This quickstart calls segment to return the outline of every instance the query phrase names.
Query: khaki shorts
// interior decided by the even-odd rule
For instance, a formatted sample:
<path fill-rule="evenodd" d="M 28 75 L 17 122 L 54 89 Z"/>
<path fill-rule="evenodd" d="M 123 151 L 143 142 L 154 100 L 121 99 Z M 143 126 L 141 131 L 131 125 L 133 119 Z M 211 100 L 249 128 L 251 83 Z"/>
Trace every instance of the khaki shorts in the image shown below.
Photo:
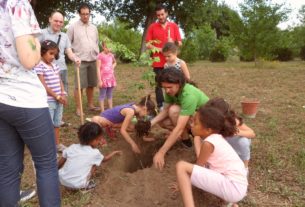
<path fill-rule="evenodd" d="M 96 87 L 98 81 L 97 76 L 96 61 L 92 61 L 88 62 L 86 61 L 82 61 L 79 69 L 80 71 L 80 84 L 81 88 Z M 77 81 L 77 76 L 75 72 L 75 87 L 77 90 L 78 86 Z"/>

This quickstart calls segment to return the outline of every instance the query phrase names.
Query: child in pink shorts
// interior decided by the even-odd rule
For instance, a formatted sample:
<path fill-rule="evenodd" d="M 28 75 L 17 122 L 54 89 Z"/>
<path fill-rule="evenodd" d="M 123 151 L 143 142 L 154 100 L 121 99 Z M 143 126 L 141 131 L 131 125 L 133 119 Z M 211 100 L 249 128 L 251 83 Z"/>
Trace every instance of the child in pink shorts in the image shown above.
<path fill-rule="evenodd" d="M 184 206 L 193 207 L 194 203 L 191 184 L 205 191 L 215 195 L 230 203 L 235 203 L 243 199 L 246 195 L 248 183 L 247 178 L 247 174 L 243 163 L 235 151 L 231 146 L 224 138 L 225 137 L 231 136 L 236 133 L 236 122 L 235 118 L 229 116 L 225 117 L 221 111 L 214 107 L 203 106 L 199 109 L 194 118 L 194 122 L 192 124 L 192 132 L 194 136 L 200 136 L 202 139 L 199 155 L 195 164 L 190 163 L 183 161 L 179 161 L 176 166 L 176 171 L 179 188 L 183 198 Z"/>

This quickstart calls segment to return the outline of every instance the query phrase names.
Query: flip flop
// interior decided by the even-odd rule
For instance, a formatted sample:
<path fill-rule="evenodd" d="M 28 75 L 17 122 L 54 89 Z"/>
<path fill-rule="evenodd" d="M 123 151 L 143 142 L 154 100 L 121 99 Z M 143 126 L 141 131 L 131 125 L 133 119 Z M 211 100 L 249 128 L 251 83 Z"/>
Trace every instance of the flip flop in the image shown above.
<path fill-rule="evenodd" d="M 89 111 L 100 111 L 101 110 L 100 107 L 92 107 L 94 108 L 89 108 Z"/>
<path fill-rule="evenodd" d="M 80 112 L 75 112 L 76 116 L 79 116 L 80 118 Z M 83 113 L 83 117 L 85 114 L 86 113 Z"/>

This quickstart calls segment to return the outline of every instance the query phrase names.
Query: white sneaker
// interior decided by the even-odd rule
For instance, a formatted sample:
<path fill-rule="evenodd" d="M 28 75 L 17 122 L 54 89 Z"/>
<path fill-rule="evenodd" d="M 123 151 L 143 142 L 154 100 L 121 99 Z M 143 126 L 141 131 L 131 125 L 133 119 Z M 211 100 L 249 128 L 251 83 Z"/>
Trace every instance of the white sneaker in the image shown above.
<path fill-rule="evenodd" d="M 21 189 L 20 194 L 20 202 L 24 202 L 32 198 L 36 195 L 36 191 L 33 189 L 30 189 L 23 191 Z"/>

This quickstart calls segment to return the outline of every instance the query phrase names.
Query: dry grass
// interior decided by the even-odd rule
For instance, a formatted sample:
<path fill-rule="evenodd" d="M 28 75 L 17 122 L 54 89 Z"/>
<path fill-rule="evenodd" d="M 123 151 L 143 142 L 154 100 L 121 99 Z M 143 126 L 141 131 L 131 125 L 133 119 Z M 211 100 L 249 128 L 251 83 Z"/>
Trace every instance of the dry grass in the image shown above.
<path fill-rule="evenodd" d="M 259 111 L 255 119 L 246 119 L 245 122 L 255 130 L 257 136 L 252 143 L 252 156 L 250 164 L 250 183 L 248 196 L 239 206 L 305 206 L 305 107 L 304 89 L 305 81 L 305 62 L 295 61 L 286 63 L 274 62 L 261 62 L 256 69 L 253 63 L 230 62 L 222 63 L 198 62 L 189 66 L 192 78 L 209 97 L 221 96 L 228 100 L 237 112 L 241 112 L 240 102 L 244 97 L 251 98 L 256 98 L 260 100 Z M 119 104 L 132 101 L 138 101 L 149 89 L 145 92 L 137 90 L 133 85 L 141 80 L 141 74 L 145 69 L 135 67 L 131 65 L 119 65 L 116 71 L 118 86 L 114 94 L 114 103 Z M 74 115 L 75 111 L 73 101 L 70 97 L 70 105 L 65 110 L 64 119 L 73 125 L 62 130 L 62 140 L 67 145 L 77 141 L 75 127 L 79 126 L 79 119 Z M 104 194 L 90 193 L 84 194 L 67 192 L 63 190 L 63 206 L 103 206 L 102 204 L 90 205 L 89 200 Z M 29 156 L 27 152 L 26 169 L 23 178 L 23 187 L 28 187 L 34 184 Z M 26 206 L 37 206 L 37 198 L 23 205 Z M 84 99 L 84 105 L 86 117 L 93 116 L 86 109 L 86 103 Z M 71 92 L 73 87 L 72 69 L 70 74 Z M 100 175 L 102 180 L 104 175 Z"/>

